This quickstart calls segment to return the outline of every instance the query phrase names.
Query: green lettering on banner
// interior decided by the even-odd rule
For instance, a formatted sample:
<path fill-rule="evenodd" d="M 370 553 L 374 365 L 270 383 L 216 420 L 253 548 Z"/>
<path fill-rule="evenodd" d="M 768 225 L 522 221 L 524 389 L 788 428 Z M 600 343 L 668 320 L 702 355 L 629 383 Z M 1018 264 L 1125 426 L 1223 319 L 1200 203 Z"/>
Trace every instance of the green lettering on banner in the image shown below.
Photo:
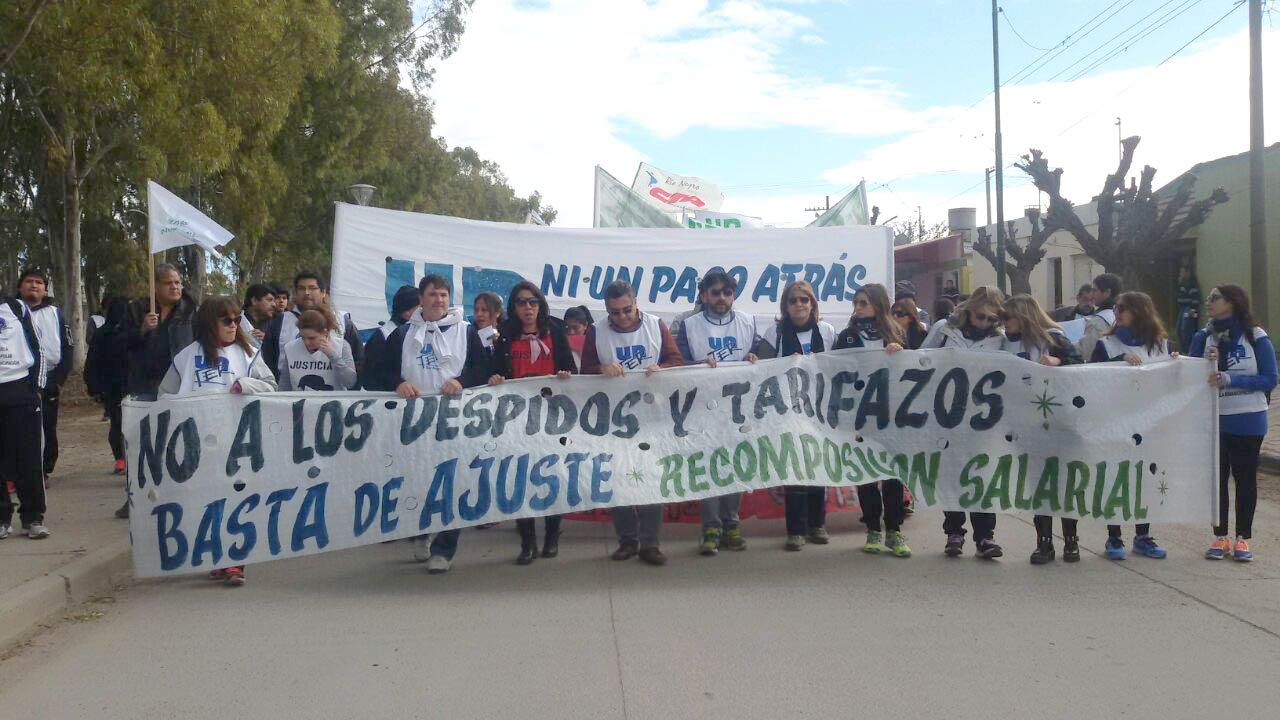
<path fill-rule="evenodd" d="M 1075 513 L 1083 517 L 1088 516 L 1088 509 L 1085 499 L 1085 493 L 1088 487 L 1090 474 L 1088 466 L 1080 461 L 1070 461 L 1067 467 L 1067 475 L 1066 496 L 1064 512 L 1069 513 Z"/>
<path fill-rule="evenodd" d="M 1148 510 L 1142 503 L 1143 477 L 1144 464 L 1142 460 L 1137 460 L 1134 465 L 1135 469 L 1135 483 L 1134 516 L 1136 520 L 1143 520 L 1147 518 L 1148 514 Z"/>
<path fill-rule="evenodd" d="M 787 480 L 789 476 L 786 465 L 789 460 L 796 479 L 802 478 L 799 457 L 795 448 L 792 434 L 788 432 L 782 434 L 779 438 L 780 449 L 776 451 L 766 435 L 758 438 L 759 454 L 759 466 L 762 480 L 768 481 L 770 477 L 769 465 L 773 463 L 774 471 L 780 479 Z"/>
<path fill-rule="evenodd" d="M 844 478 L 853 484 L 857 484 L 862 478 L 863 474 L 861 469 L 854 462 L 852 456 L 854 451 L 852 445 L 848 443 L 844 443 L 841 447 L 841 460 L 843 467 L 849 472 Z"/>
<path fill-rule="evenodd" d="M 933 504 L 935 497 L 936 482 L 941 452 L 935 452 L 928 454 L 922 452 L 916 453 L 908 459 L 908 455 L 900 454 L 894 458 L 893 465 L 898 473 L 899 478 L 913 495 L 923 494 L 927 505 Z"/>
<path fill-rule="evenodd" d="M 1032 508 L 1039 510 L 1049 509 L 1053 512 L 1060 511 L 1059 494 L 1059 459 L 1055 456 L 1046 459 L 1039 481 L 1032 500 Z"/>
<path fill-rule="evenodd" d="M 980 454 L 970 459 L 964 466 L 961 473 L 960 483 L 962 488 L 972 485 L 974 489 L 971 496 L 967 490 L 961 494 L 958 503 L 967 510 L 980 501 L 983 496 L 984 481 L 982 477 L 969 475 L 971 470 L 979 470 L 988 464 L 990 458 L 985 454 Z"/>
<path fill-rule="evenodd" d="M 867 475 L 873 480 L 878 480 L 881 473 L 877 472 L 873 463 L 868 463 L 867 456 L 871 452 L 864 453 L 862 448 L 855 448 L 854 451 Z"/>
<path fill-rule="evenodd" d="M 733 459 L 734 470 L 740 482 L 749 483 L 755 478 L 757 467 L 757 457 L 755 448 L 749 441 L 742 441 L 735 448 Z"/>
<path fill-rule="evenodd" d="M 840 447 L 829 439 L 824 438 L 823 443 L 823 464 L 824 470 L 829 480 L 833 483 L 840 483 L 842 480 L 842 470 L 840 452 Z"/>
<path fill-rule="evenodd" d="M 821 458 L 821 451 L 819 442 L 816 438 L 808 434 L 800 434 L 801 449 L 804 461 L 805 477 L 811 481 L 817 479 L 814 472 Z"/>
<path fill-rule="evenodd" d="M 661 458 L 659 462 L 662 466 L 662 474 L 660 480 L 660 494 L 665 498 L 670 497 L 670 485 L 674 485 L 676 494 L 683 498 L 685 494 L 681 482 L 681 472 L 684 460 L 683 456 L 679 454 L 673 454 Z"/>
<path fill-rule="evenodd" d="M 1105 461 L 1097 463 L 1096 472 L 1094 479 L 1093 498 L 1092 508 L 1094 517 L 1099 517 L 1103 516 L 1102 503 L 1104 486 L 1106 481 L 1106 473 L 1107 463 Z"/>
<path fill-rule="evenodd" d="M 1028 455 L 1024 453 L 1018 456 L 1018 474 L 1014 504 L 1017 509 L 1028 510 L 1031 508 L 1031 499 L 1025 495 L 1028 459 Z"/>
<path fill-rule="evenodd" d="M 722 476 L 719 471 L 726 466 L 731 464 L 730 456 L 726 448 L 721 447 L 716 449 L 712 454 L 709 462 L 711 479 L 714 484 L 719 487 L 727 487 L 733 484 L 734 480 L 733 474 Z"/>
<path fill-rule="evenodd" d="M 1012 462 L 1012 456 L 1006 454 L 1000 457 L 982 500 L 982 509 L 992 509 L 994 500 L 998 499 L 1002 510 L 1008 510 L 1010 506 L 1009 485 Z"/>
<path fill-rule="evenodd" d="M 704 480 L 699 482 L 698 477 L 707 475 L 707 471 L 702 465 L 702 460 L 705 452 L 699 451 L 690 454 L 687 459 L 689 493 L 706 492 L 711 490 L 710 485 Z"/>
<path fill-rule="evenodd" d="M 1129 488 L 1129 468 L 1130 464 L 1127 460 L 1119 463 L 1116 474 L 1113 480 L 1111 491 L 1107 500 L 1104 512 L 1106 518 L 1111 519 L 1116 518 L 1116 511 L 1119 509 L 1125 521 L 1130 521 L 1132 514 L 1129 504 L 1130 497 Z"/>

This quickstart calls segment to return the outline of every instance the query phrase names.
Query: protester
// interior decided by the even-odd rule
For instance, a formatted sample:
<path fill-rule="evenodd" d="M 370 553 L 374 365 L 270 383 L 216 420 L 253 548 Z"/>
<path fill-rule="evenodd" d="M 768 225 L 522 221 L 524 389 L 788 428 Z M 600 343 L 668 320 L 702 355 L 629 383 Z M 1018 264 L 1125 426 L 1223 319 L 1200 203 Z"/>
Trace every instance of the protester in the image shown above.
<path fill-rule="evenodd" d="M 286 345 L 281 355 L 278 373 L 280 390 L 343 391 L 353 389 L 357 383 L 357 373 L 349 347 L 337 332 L 337 322 L 331 311 L 324 307 L 303 312 L 296 321 L 300 337 Z"/>
<path fill-rule="evenodd" d="M 1147 294 L 1134 291 L 1121 294 L 1114 298 L 1103 298 L 1112 314 L 1113 326 L 1097 341 L 1089 361 L 1093 363 L 1123 360 L 1134 366 L 1170 360 L 1171 354 L 1167 334 L 1151 299 Z M 1150 523 L 1137 524 L 1133 547 L 1134 552 L 1156 559 L 1165 558 L 1166 552 L 1150 534 Z M 1108 538 L 1105 548 L 1106 558 L 1113 560 L 1123 560 L 1126 556 L 1120 525 L 1108 525 Z"/>
<path fill-rule="evenodd" d="M 958 301 L 960 293 L 955 284 L 955 281 L 951 279 L 947 279 L 944 283 L 944 287 L 941 294 L 942 298 L 947 299 L 954 303 Z"/>
<path fill-rule="evenodd" d="M 941 298 L 935 301 L 933 308 L 933 318 L 935 318 L 935 324 L 940 321 L 950 317 L 959 301 L 954 301 L 947 298 Z"/>
<path fill-rule="evenodd" d="M 523 279 L 513 287 L 507 304 L 512 314 L 502 322 L 501 333 L 495 347 L 495 371 L 488 380 L 489 385 L 501 384 L 504 380 L 555 375 L 558 379 L 567 379 L 577 371 L 566 334 L 559 325 L 551 322 L 550 310 L 544 295 L 536 285 Z M 521 540 L 521 551 L 516 561 L 518 565 L 530 565 L 538 556 L 535 518 L 519 518 L 516 523 Z M 544 517 L 545 533 L 541 556 L 545 558 L 557 557 L 561 522 L 560 514 Z"/>
<path fill-rule="evenodd" d="M 60 390 L 69 373 L 72 361 L 72 346 L 68 327 L 59 309 L 47 295 L 48 279 L 42 270 L 28 269 L 21 274 L 19 280 L 19 295 L 30 311 L 30 318 L 40 344 L 41 366 L 37 381 L 37 388 L 41 401 L 41 414 L 43 429 L 43 472 L 46 477 L 53 473 L 58 457 L 58 437 L 57 430 Z"/>
<path fill-rule="evenodd" d="M 904 349 L 919 349 L 927 334 L 927 327 L 919 320 L 918 309 L 914 300 L 909 297 L 895 302 L 892 306 L 893 319 L 898 325 L 904 341 Z M 938 317 L 945 319 L 946 315 Z"/>
<path fill-rule="evenodd" d="M 863 552 L 877 554 L 888 551 L 898 558 L 911 557 L 912 551 L 901 532 L 901 528 L 905 515 L 904 503 L 905 489 L 900 480 L 892 478 L 882 481 L 856 485 L 859 504 L 863 513 L 862 519 L 868 530 Z M 856 290 L 853 301 L 854 311 L 847 326 L 836 339 L 833 350 L 850 348 L 881 349 L 890 354 L 901 352 L 906 342 L 901 325 L 891 317 L 891 305 L 886 287 L 877 283 L 869 283 Z M 897 302 L 915 304 L 911 298 L 903 298 Z M 914 313 L 909 318 L 916 324 L 921 323 Z"/>
<path fill-rule="evenodd" d="M 277 315 L 271 320 L 263 340 L 262 349 L 265 361 L 273 372 L 278 372 L 280 355 L 286 345 L 299 337 L 296 322 L 301 313 L 328 304 L 328 294 L 323 279 L 315 272 L 305 270 L 297 274 L 294 280 L 294 307 Z M 329 305 L 330 309 L 338 319 L 337 334 L 350 348 L 356 367 L 360 368 L 363 361 L 363 345 L 350 316 L 336 311 Z"/>
<path fill-rule="evenodd" d="M 293 307 L 288 291 L 282 283 L 273 283 L 269 286 L 275 301 L 275 315 L 280 315 L 286 312 Z"/>
<path fill-rule="evenodd" d="M 1004 350 L 1029 361 L 1049 366 L 1079 365 L 1084 361 L 1057 323 L 1050 319 L 1032 296 L 1020 293 L 1005 301 L 1001 317 L 1005 332 Z M 1029 558 L 1032 565 L 1047 564 L 1055 559 L 1056 551 L 1053 543 L 1052 516 L 1036 515 L 1034 521 L 1037 537 L 1037 546 Z M 1061 522 L 1064 541 L 1063 562 L 1078 562 L 1080 558 L 1078 531 L 1078 520 L 1063 517 Z"/>
<path fill-rule="evenodd" d="M 1082 357 L 1091 356 L 1095 349 L 1100 338 L 1108 333 L 1115 323 L 1115 306 L 1118 298 L 1122 291 L 1122 282 L 1118 275 L 1108 273 L 1104 273 L 1094 278 L 1091 299 L 1095 311 L 1086 317 L 1082 337 L 1078 344 Z"/>
<path fill-rule="evenodd" d="M 816 293 L 808 282 L 801 280 L 790 283 L 784 288 L 780 301 L 780 314 L 775 324 L 767 329 L 757 345 L 756 354 L 762 358 L 785 357 L 796 354 L 820 353 L 834 346 L 836 340 L 834 328 L 830 324 L 820 320 Z M 785 550 L 800 551 L 807 542 L 815 544 L 829 544 L 829 536 L 825 524 L 827 491 L 825 487 L 796 486 L 788 485 L 783 488 L 787 535 Z"/>
<path fill-rule="evenodd" d="M 1086 283 L 1079 288 L 1076 297 L 1076 304 L 1073 306 L 1058 308 L 1052 313 L 1051 318 L 1057 322 L 1068 322 L 1073 320 L 1086 318 L 1094 313 L 1093 296 L 1096 288 L 1090 283 Z"/>
<path fill-rule="evenodd" d="M 486 378 L 496 374 L 495 348 L 500 336 L 500 328 L 506 319 L 503 312 L 503 300 L 495 293 L 486 291 L 478 294 L 473 303 L 473 323 L 470 331 L 475 334 L 484 350 L 487 366 L 484 374 Z"/>
<path fill-rule="evenodd" d="M 895 285 L 895 291 L 894 300 L 912 299 L 914 302 L 917 296 L 914 284 L 906 280 L 900 280 Z M 931 318 L 928 312 L 918 306 L 917 310 L 919 319 L 926 327 L 932 323 Z"/>
<path fill-rule="evenodd" d="M 471 332 L 460 308 L 451 308 L 449 283 L 442 275 L 428 274 L 419 283 L 419 309 L 387 338 L 377 370 L 371 376 L 377 387 L 368 389 L 393 390 L 404 399 L 415 399 L 424 395 L 459 395 L 464 388 L 485 384 L 486 357 L 476 334 Z M 420 562 L 426 562 L 428 574 L 441 574 L 449 570 L 457 550 L 460 530 L 438 532 L 433 540 L 428 533 L 413 538 L 413 558 Z"/>
<path fill-rule="evenodd" d="M 381 362 L 387 338 L 399 327 L 407 322 L 411 314 L 418 308 L 419 298 L 419 291 L 411 285 L 404 285 L 399 288 L 393 297 L 391 313 L 388 320 L 381 323 L 364 344 L 364 364 L 358 369 L 359 379 L 359 387 L 366 389 L 376 389 L 376 382 L 372 378 Z"/>
<path fill-rule="evenodd" d="M 42 474 L 41 425 L 38 383 L 42 369 L 40 344 L 27 303 L 15 298 L 0 299 L 0 476 L 13 484 L 20 503 L 18 514 L 27 538 L 44 539 L 51 533 L 44 523 L 46 497 Z M 13 508 L 8 488 L 0 487 L 0 539 L 8 538 L 12 531 Z"/>
<path fill-rule="evenodd" d="M 564 319 L 567 336 L 572 350 L 576 366 L 581 369 L 582 363 L 582 354 L 587 331 L 594 321 L 589 309 L 585 306 L 574 306 L 565 311 Z"/>
<path fill-rule="evenodd" d="M 584 345 L 582 373 L 587 374 L 602 374 L 608 377 L 621 377 L 629 371 L 644 371 L 646 378 L 663 368 L 682 365 L 683 361 L 672 336 L 665 323 L 654 316 L 639 310 L 634 290 L 626 281 L 620 279 L 608 284 L 604 293 L 608 322 L 588 329 Z M 610 557 L 616 561 L 624 561 L 638 555 L 643 562 L 656 566 L 665 565 L 666 559 L 659 546 L 660 534 L 663 519 L 661 503 L 642 506 L 614 507 L 612 513 L 618 547 Z"/>
<path fill-rule="evenodd" d="M 1005 339 L 998 325 L 1004 297 L 1000 290 L 991 286 L 979 286 L 946 320 L 940 320 L 931 327 L 921 348 L 955 347 L 981 351 L 1002 351 Z M 1003 556 L 1002 548 L 994 542 L 995 513 L 971 512 L 968 517 L 972 523 L 978 558 L 994 559 Z M 946 511 L 944 515 L 944 532 L 948 535 L 944 552 L 949 558 L 962 555 L 965 535 L 964 512 Z"/>
<path fill-rule="evenodd" d="M 1217 366 L 1209 375 L 1209 383 L 1219 389 L 1219 520 L 1214 529 L 1215 540 L 1205 554 L 1208 559 L 1221 559 L 1229 554 L 1235 560 L 1245 562 L 1254 559 L 1249 544 L 1257 498 L 1257 472 L 1261 445 L 1268 427 L 1267 409 L 1271 390 L 1278 384 L 1275 350 L 1267 334 L 1253 319 L 1247 294 L 1237 285 L 1222 285 L 1209 291 L 1206 308 L 1211 320 L 1208 326 L 1196 334 L 1191 345 L 1191 355 L 1211 358 Z M 1236 489 L 1236 539 L 1234 546 L 1228 541 L 1229 501 L 1228 476 L 1234 477 Z"/>
<path fill-rule="evenodd" d="M 263 361 L 261 355 L 241 328 L 241 310 L 235 300 L 227 297 L 212 297 L 204 300 L 197 310 L 193 325 L 195 340 L 177 353 L 159 386 L 159 397 L 233 393 L 254 394 L 274 391 L 277 385 L 275 377 Z M 208 577 L 230 586 L 239 586 L 245 583 L 244 566 L 230 566 L 213 570 Z"/>
<path fill-rule="evenodd" d="M 725 272 L 717 270 L 708 273 L 699 283 L 699 303 L 702 310 L 684 319 L 677 344 L 686 365 L 702 363 L 714 368 L 721 362 L 756 361 L 757 357 L 751 352 L 756 343 L 755 320 L 751 315 L 732 310 L 738 282 Z M 739 512 L 743 493 L 730 493 L 699 500 L 702 534 L 700 554 L 714 557 L 722 546 L 727 550 L 741 551 L 747 548 L 741 532 Z"/>
<path fill-rule="evenodd" d="M 274 295 L 270 287 L 264 284 L 255 284 L 250 286 L 246 292 L 244 304 L 244 329 L 255 346 L 260 346 L 266 335 L 266 329 L 276 312 L 276 303 Z"/>
<path fill-rule="evenodd" d="M 88 393 L 102 398 L 109 422 L 108 442 L 114 459 L 114 474 L 123 474 L 125 470 L 121 404 L 128 387 L 128 305 L 124 298 L 110 298 L 104 303 L 105 315 L 103 325 L 95 331 L 88 350 L 84 372 Z"/>
<path fill-rule="evenodd" d="M 1175 326 L 1179 342 L 1179 347 L 1184 353 L 1189 352 L 1190 348 L 1198 329 L 1201 302 L 1200 289 L 1192 268 L 1188 265 L 1184 265 L 1180 271 L 1179 284 L 1177 291 L 1176 302 L 1178 309 L 1178 314 Z"/>

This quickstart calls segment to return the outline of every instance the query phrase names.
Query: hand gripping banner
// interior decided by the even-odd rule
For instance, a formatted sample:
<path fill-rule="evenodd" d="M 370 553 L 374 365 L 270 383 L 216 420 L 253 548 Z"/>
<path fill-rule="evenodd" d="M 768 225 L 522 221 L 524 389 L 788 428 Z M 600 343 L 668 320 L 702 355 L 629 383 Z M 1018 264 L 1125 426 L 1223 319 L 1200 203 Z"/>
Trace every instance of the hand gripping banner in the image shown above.
<path fill-rule="evenodd" d="M 138 577 L 177 574 L 335 550 L 489 522 L 630 505 L 677 502 L 784 485 L 848 486 L 900 477 L 922 505 L 955 510 L 1054 515 L 1114 523 L 1211 523 L 1215 515 L 1217 450 L 1216 393 L 1206 384 L 1207 361 L 1187 358 L 1141 367 L 1114 364 L 1051 368 L 1002 353 L 936 351 L 842 351 L 712 368 L 700 366 L 613 378 L 586 376 L 530 379 L 407 401 L 384 393 L 287 393 L 204 396 L 124 405 L 134 563 Z"/>

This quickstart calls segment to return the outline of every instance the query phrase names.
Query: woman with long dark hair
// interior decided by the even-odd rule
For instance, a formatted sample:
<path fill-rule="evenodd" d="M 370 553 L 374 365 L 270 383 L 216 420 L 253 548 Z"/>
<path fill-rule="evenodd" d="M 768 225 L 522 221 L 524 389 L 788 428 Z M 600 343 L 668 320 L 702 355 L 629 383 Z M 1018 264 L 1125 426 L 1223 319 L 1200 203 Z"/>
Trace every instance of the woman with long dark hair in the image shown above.
<path fill-rule="evenodd" d="M 755 355 L 763 359 L 821 352 L 834 346 L 836 338 L 835 330 L 830 324 L 820 320 L 816 293 L 808 282 L 800 280 L 791 282 L 784 288 L 780 301 L 780 313 L 775 324 L 767 329 L 757 345 Z M 787 531 L 786 550 L 799 552 L 806 543 L 828 544 L 830 540 L 825 525 L 827 488 L 823 487 L 797 486 L 784 486 L 784 501 Z"/>
<path fill-rule="evenodd" d="M 891 308 L 892 317 L 901 330 L 904 342 L 903 347 L 907 349 L 919 349 L 927 335 L 927 328 L 919 318 L 918 306 L 913 298 L 904 298 L 894 302 Z M 945 315 L 938 318 L 944 319 Z"/>
<path fill-rule="evenodd" d="M 194 341 L 176 354 L 159 388 L 159 396 L 180 396 L 221 393 L 241 393 L 248 394 L 274 391 L 277 385 L 275 377 L 241 326 L 241 308 L 235 300 L 225 297 L 213 297 L 205 300 L 198 308 L 193 323 Z M 210 574 L 211 579 L 222 580 L 227 586 L 244 585 L 243 566 L 214 569 Z"/>
<path fill-rule="evenodd" d="M 897 479 L 887 479 L 880 482 L 860 484 L 856 487 L 864 522 L 868 530 L 863 551 L 874 554 L 890 552 L 897 557 L 910 557 L 912 552 L 900 530 L 905 516 L 903 484 Z M 881 349 L 891 354 L 901 351 L 905 342 L 900 325 L 892 318 L 890 298 L 885 287 L 877 283 L 869 283 L 859 288 L 854 295 L 854 311 L 847 326 L 837 338 L 833 350 L 852 348 Z M 899 302 L 909 302 L 914 307 L 913 300 L 905 299 Z"/>
<path fill-rule="evenodd" d="M 1257 472 L 1260 448 L 1268 427 L 1269 392 L 1277 386 L 1277 368 L 1274 348 L 1267 334 L 1253 319 L 1247 294 L 1237 285 L 1221 285 L 1209 291 L 1206 308 L 1212 322 L 1193 337 L 1189 355 L 1212 358 L 1216 365 L 1208 380 L 1219 392 L 1220 467 L 1219 486 L 1219 520 L 1214 529 L 1215 540 L 1206 552 L 1208 559 L 1221 559 L 1228 556 L 1243 563 L 1254 559 L 1249 544 L 1257 496 Z M 1236 486 L 1236 539 L 1234 545 L 1228 540 L 1229 502 L 1228 477 L 1234 477 Z"/>
<path fill-rule="evenodd" d="M 1032 296 L 1019 293 L 1005 302 L 1001 315 L 1005 336 L 1004 350 L 1029 361 L 1049 366 L 1081 365 L 1083 360 L 1060 326 L 1047 315 Z M 1055 559 L 1056 553 L 1053 543 L 1052 516 L 1036 515 L 1034 521 L 1037 537 L 1037 546 L 1030 558 L 1031 564 L 1047 564 Z M 1061 521 L 1064 540 L 1063 557 L 1064 562 L 1079 562 L 1078 520 L 1064 517 Z"/>
<path fill-rule="evenodd" d="M 578 370 L 566 335 L 559 323 L 552 323 L 548 304 L 541 290 L 531 282 L 524 280 L 515 285 L 510 294 L 507 306 L 511 314 L 501 326 L 494 353 L 494 373 L 489 379 L 489 385 L 501 384 L 504 380 L 553 375 L 565 380 Z M 516 523 L 521 539 L 521 550 L 516 562 L 520 565 L 530 565 L 538 555 L 535 518 L 519 518 Z M 541 555 L 544 559 L 557 557 L 561 522 L 560 514 L 545 517 L 545 534 Z"/>
<path fill-rule="evenodd" d="M 1143 292 L 1131 291 L 1119 295 L 1114 302 L 1114 325 L 1097 341 L 1089 362 L 1125 361 L 1134 366 L 1171 360 L 1175 356 L 1171 351 L 1167 333 L 1150 297 Z M 1150 534 L 1150 523 L 1136 524 L 1133 551 L 1155 560 L 1163 558 L 1168 554 Z M 1106 558 L 1117 561 L 1125 559 L 1126 553 L 1119 525 L 1108 525 L 1108 537 L 1105 547 Z"/>

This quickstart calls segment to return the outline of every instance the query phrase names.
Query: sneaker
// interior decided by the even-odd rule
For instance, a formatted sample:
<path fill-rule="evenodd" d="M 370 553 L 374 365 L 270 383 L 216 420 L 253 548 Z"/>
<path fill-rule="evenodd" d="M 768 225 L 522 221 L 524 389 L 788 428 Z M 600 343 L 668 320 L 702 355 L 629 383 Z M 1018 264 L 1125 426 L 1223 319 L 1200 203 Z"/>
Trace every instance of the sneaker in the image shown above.
<path fill-rule="evenodd" d="M 1055 559 L 1056 555 L 1055 549 L 1051 541 L 1045 540 L 1038 541 L 1037 547 L 1030 556 L 1030 563 L 1034 565 L 1041 565 L 1050 563 Z"/>
<path fill-rule="evenodd" d="M 623 561 L 628 560 L 634 557 L 638 554 L 638 546 L 634 543 L 620 543 L 617 549 L 611 554 L 611 559 L 617 561 Z"/>
<path fill-rule="evenodd" d="M 208 576 L 210 580 L 219 581 L 223 581 L 226 577 L 226 569 L 220 568 L 210 571 Z"/>
<path fill-rule="evenodd" d="M 427 572 L 430 574 L 442 574 L 448 571 L 451 566 L 451 560 L 441 555 L 432 555 L 427 562 Z"/>
<path fill-rule="evenodd" d="M 1205 558 L 1213 560 L 1220 560 L 1233 550 L 1229 539 L 1225 536 L 1216 536 L 1214 541 L 1205 553 Z"/>
<path fill-rule="evenodd" d="M 8 537 L 12 529 L 10 524 L 5 523 L 0 523 L 0 540 L 4 539 Z"/>
<path fill-rule="evenodd" d="M 1157 543 L 1153 537 L 1148 535 L 1135 537 L 1132 546 L 1135 553 L 1154 559 L 1161 559 L 1167 556 L 1166 550 Z"/>
<path fill-rule="evenodd" d="M 878 554 L 887 550 L 882 540 L 882 532 L 875 530 L 869 530 L 863 548 L 864 552 L 872 554 Z"/>
<path fill-rule="evenodd" d="M 230 567 L 225 570 L 225 574 L 223 582 L 226 586 L 236 587 L 244 585 L 245 579 L 243 568 L 239 567 Z"/>
<path fill-rule="evenodd" d="M 977 557 L 984 559 L 994 559 L 1002 557 L 1003 553 L 1002 548 L 991 539 L 985 539 L 978 542 L 977 549 Z"/>
<path fill-rule="evenodd" d="M 887 543 L 889 550 L 895 557 L 906 558 L 912 556 L 912 550 L 906 543 L 904 537 L 900 531 L 890 531 L 887 536 Z"/>
<path fill-rule="evenodd" d="M 115 460 L 114 466 L 113 473 L 117 475 L 121 475 L 125 473 L 125 462 L 123 459 Z"/>
<path fill-rule="evenodd" d="M 1081 557 L 1080 552 L 1078 538 L 1073 537 L 1069 537 L 1064 540 L 1063 561 L 1070 563 L 1079 562 Z"/>
<path fill-rule="evenodd" d="M 1242 538 L 1237 538 L 1232 555 L 1233 559 L 1240 562 L 1249 562 L 1253 560 L 1253 555 L 1246 540 Z"/>
<path fill-rule="evenodd" d="M 130 515 L 129 501 L 127 499 L 122 506 L 115 511 L 114 516 L 118 519 L 128 519 Z"/>
<path fill-rule="evenodd" d="M 806 543 L 805 537 L 801 535 L 788 535 L 785 546 L 785 550 L 790 551 L 800 551 Z"/>
<path fill-rule="evenodd" d="M 1105 546 L 1105 554 L 1108 559 L 1115 561 L 1125 560 L 1126 553 L 1123 541 L 1118 538 L 1108 537 Z"/>
<path fill-rule="evenodd" d="M 411 538 L 412 550 L 412 555 L 415 562 L 426 562 L 432 557 L 430 547 L 430 535 L 421 535 Z"/>
<path fill-rule="evenodd" d="M 954 533 L 949 535 L 943 552 L 949 557 L 956 557 L 962 554 L 965 539 L 963 534 Z"/>
<path fill-rule="evenodd" d="M 724 531 L 724 535 L 721 542 L 723 548 L 733 551 L 744 551 L 748 548 L 745 540 L 739 528 L 735 527 Z"/>
<path fill-rule="evenodd" d="M 665 565 L 667 561 L 666 557 L 657 546 L 653 547 L 643 548 L 639 550 L 638 554 L 641 561 L 647 564 L 655 566 L 660 566 Z"/>
<path fill-rule="evenodd" d="M 713 556 L 718 554 L 721 541 L 721 530 L 717 528 L 707 528 L 703 530 L 702 540 L 699 549 L 701 555 L 706 556 Z"/>
<path fill-rule="evenodd" d="M 830 543 L 830 537 L 825 527 L 819 527 L 810 530 L 807 536 L 807 542 L 815 544 L 820 544 L 824 545 Z"/>
<path fill-rule="evenodd" d="M 34 522 L 24 527 L 28 538 L 34 540 L 43 539 L 49 537 L 50 533 L 49 529 L 40 522 Z"/>

